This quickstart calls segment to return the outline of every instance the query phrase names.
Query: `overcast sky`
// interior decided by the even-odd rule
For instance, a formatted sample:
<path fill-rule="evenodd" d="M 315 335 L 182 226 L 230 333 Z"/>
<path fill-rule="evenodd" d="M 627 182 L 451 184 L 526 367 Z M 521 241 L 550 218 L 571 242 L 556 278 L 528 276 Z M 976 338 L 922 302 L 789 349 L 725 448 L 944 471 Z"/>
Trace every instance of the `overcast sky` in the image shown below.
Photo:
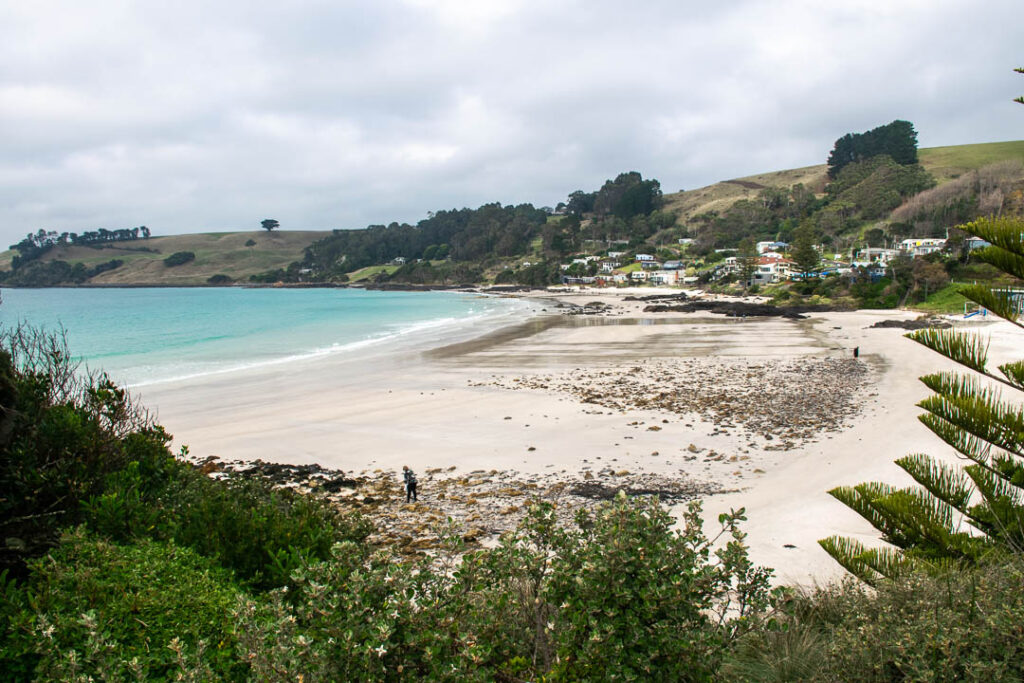
<path fill-rule="evenodd" d="M 257 229 L 262 218 L 277 218 L 284 229 L 361 228 L 368 224 L 420 220 L 430 211 L 496 201 L 553 206 L 575 189 L 593 190 L 622 171 L 637 170 L 671 192 L 759 172 L 823 163 L 836 138 L 902 118 L 914 122 L 922 147 L 1024 139 L 1024 108 L 1011 99 L 1024 93 L 1024 78 L 1011 70 L 1024 64 L 1021 0 L 808 0 L 700 2 L 677 0 L 416 0 L 334 1 L 146 0 L 0 0 L 0 243 L 3 247 L 40 228 L 75 231 L 148 225 L 154 234 Z"/>

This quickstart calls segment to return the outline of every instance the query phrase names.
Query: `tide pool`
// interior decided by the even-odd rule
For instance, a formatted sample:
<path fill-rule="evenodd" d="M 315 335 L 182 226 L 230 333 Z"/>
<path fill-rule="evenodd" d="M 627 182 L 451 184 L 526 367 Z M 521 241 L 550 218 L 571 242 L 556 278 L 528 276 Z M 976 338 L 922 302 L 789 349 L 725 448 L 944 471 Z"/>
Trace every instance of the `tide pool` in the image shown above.
<path fill-rule="evenodd" d="M 92 370 L 103 370 L 118 382 L 133 386 L 241 370 L 331 354 L 354 354 L 433 346 L 461 340 L 520 318 L 534 306 L 526 301 L 451 292 L 385 292 L 345 289 L 144 288 L 134 289 L 2 289 L 0 323 L 5 329 L 22 322 L 55 331 L 65 329 L 71 353 Z"/>

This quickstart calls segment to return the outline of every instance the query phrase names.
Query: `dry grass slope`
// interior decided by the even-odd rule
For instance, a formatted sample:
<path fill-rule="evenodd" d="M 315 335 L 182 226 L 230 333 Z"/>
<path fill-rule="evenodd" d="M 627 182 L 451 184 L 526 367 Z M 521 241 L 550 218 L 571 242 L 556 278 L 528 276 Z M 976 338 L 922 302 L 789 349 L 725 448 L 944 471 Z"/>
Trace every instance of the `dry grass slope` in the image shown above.
<path fill-rule="evenodd" d="M 288 266 L 292 262 L 302 258 L 304 249 L 315 240 L 328 235 L 326 231 L 284 231 L 272 232 L 204 233 L 156 237 L 146 240 L 112 243 L 97 248 L 87 247 L 58 248 L 47 254 L 43 260 L 59 259 L 72 263 L 81 262 L 88 267 L 117 258 L 125 262 L 120 268 L 103 273 L 91 280 L 89 284 L 110 285 L 147 285 L 170 286 L 204 285 L 212 275 L 226 274 L 238 281 L 246 281 L 249 275 Z M 170 255 L 182 251 L 195 252 L 195 260 L 180 266 L 166 267 L 162 261 Z M 9 269 L 12 252 L 6 252 L 0 258 L 0 267 Z M 255 245 L 245 246 L 250 239 Z"/>
<path fill-rule="evenodd" d="M 683 225 L 692 217 L 711 211 L 722 212 L 738 200 L 756 197 L 761 187 L 773 187 L 788 188 L 800 182 L 817 193 L 823 192 L 827 179 L 827 165 L 821 164 L 795 169 L 764 173 L 720 182 L 702 188 L 665 195 L 666 209 L 677 211 Z M 1024 141 L 1014 141 L 919 149 L 919 156 L 922 166 L 936 177 L 940 184 L 958 177 L 964 173 L 998 161 L 1017 160 L 1024 162 Z"/>

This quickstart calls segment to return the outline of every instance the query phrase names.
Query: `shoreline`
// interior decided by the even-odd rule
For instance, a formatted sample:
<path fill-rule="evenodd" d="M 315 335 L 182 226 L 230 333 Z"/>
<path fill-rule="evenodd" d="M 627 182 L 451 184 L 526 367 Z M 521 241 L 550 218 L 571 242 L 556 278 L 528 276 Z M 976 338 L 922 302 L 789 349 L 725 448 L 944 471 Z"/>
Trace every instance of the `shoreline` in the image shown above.
<path fill-rule="evenodd" d="M 865 521 L 826 494 L 829 488 L 872 480 L 911 484 L 892 461 L 916 450 L 943 456 L 947 450 L 917 419 L 915 403 L 929 393 L 916 377 L 946 367 L 943 359 L 903 337 L 903 330 L 869 327 L 880 320 L 914 320 L 916 313 L 891 311 L 813 312 L 807 319 L 729 318 L 713 313 L 642 312 L 646 302 L 624 300 L 630 293 L 531 292 L 516 295 L 536 301 L 549 312 L 474 338 L 362 364 L 327 358 L 290 366 L 288 373 L 263 372 L 148 389 L 142 397 L 179 444 L 188 444 L 193 457 L 320 465 L 372 483 L 374 501 L 373 514 L 409 543 L 429 535 L 429 523 L 442 513 L 465 521 L 479 542 L 488 543 L 515 522 L 524 487 L 554 494 L 582 483 L 641 490 L 645 478 L 688 486 L 702 502 L 706 521 L 732 508 L 745 507 L 752 561 L 775 568 L 778 583 L 805 584 L 829 581 L 845 573 L 815 542 L 837 532 L 877 545 L 877 534 Z M 421 503 L 406 510 L 396 484 L 403 464 L 420 473 Z M 593 315 L 555 315 L 556 308 L 601 299 L 608 305 Z M 494 481 L 457 504 L 449 493 L 483 476 Z M 653 402 L 644 392 L 665 393 L 660 385 L 674 385 L 688 400 Z M 803 396 L 836 399 L 818 412 L 798 405 Z M 857 366 L 851 366 L 854 346 L 862 350 Z M 707 387 L 720 394 L 698 400 Z M 1014 349 L 999 341 L 992 351 Z M 677 499 L 672 509 L 678 517 L 683 507 Z"/>

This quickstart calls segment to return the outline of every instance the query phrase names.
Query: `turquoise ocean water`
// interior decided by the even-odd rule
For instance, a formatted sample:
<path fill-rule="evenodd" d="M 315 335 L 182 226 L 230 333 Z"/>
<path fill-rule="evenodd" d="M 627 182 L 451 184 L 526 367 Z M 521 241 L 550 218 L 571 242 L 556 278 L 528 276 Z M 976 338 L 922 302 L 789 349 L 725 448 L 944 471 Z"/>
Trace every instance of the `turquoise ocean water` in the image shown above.
<path fill-rule="evenodd" d="M 465 339 L 521 318 L 534 306 L 526 301 L 450 292 L 383 292 L 342 289 L 147 288 L 133 289 L 3 289 L 0 322 L 5 328 L 21 321 L 55 330 L 65 328 L 71 352 L 93 370 L 104 370 L 118 382 L 134 386 L 253 368 L 331 354 L 386 353 Z"/>

